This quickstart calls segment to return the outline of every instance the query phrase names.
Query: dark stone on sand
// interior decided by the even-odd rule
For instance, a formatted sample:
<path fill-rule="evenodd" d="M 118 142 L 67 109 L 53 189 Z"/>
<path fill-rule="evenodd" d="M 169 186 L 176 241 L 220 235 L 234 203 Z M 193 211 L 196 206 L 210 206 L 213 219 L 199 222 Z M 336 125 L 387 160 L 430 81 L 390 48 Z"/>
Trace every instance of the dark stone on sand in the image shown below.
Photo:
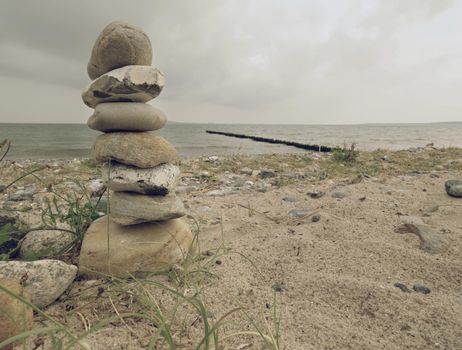
<path fill-rule="evenodd" d="M 294 197 L 285 197 L 281 199 L 283 200 L 282 201 L 288 202 L 290 203 L 294 203 L 298 201 L 298 199 Z"/>
<path fill-rule="evenodd" d="M 308 192 L 307 194 L 310 198 L 317 199 L 323 197 L 325 193 L 322 191 L 310 191 L 312 192 Z"/>
<path fill-rule="evenodd" d="M 462 197 L 462 180 L 449 180 L 445 182 L 445 187 L 447 194 L 453 197 Z"/>
<path fill-rule="evenodd" d="M 318 214 L 314 215 L 311 217 L 311 221 L 314 222 L 319 222 L 321 217 L 319 216 L 321 215 L 316 215 Z"/>
<path fill-rule="evenodd" d="M 401 283 L 397 282 L 399 283 L 395 283 L 394 286 L 398 288 L 403 292 L 407 293 L 411 293 L 411 291 L 405 284 Z"/>
<path fill-rule="evenodd" d="M 269 169 L 262 169 L 260 172 L 260 177 L 264 179 L 267 178 L 275 177 L 276 175 L 274 171 Z"/>
<path fill-rule="evenodd" d="M 416 285 L 413 286 L 413 290 L 416 292 L 424 294 L 428 294 L 432 291 L 430 289 L 424 286 L 416 284 Z"/>

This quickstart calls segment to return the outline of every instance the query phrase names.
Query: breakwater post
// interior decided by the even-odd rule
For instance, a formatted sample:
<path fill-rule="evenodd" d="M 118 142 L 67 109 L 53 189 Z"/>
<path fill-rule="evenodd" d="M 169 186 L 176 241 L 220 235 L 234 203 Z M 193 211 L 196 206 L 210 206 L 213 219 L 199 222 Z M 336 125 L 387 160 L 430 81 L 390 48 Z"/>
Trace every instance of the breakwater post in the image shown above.
<path fill-rule="evenodd" d="M 267 138 L 255 136 L 225 132 L 206 130 L 206 133 L 238 138 L 245 139 L 250 139 L 254 141 L 259 142 L 274 144 L 280 144 L 294 147 L 306 150 L 318 152 L 328 153 L 333 151 L 333 148 L 326 146 L 305 144 L 296 142 Z"/>

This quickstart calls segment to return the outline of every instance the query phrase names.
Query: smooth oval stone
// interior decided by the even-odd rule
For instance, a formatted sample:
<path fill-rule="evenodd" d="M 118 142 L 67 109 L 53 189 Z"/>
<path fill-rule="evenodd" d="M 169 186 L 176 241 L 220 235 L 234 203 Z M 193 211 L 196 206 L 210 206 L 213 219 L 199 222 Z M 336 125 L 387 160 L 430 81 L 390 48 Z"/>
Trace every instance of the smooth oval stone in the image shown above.
<path fill-rule="evenodd" d="M 33 323 L 33 309 L 18 299 L 8 294 L 2 290 L 0 290 L 0 343 L 14 336 L 32 329 Z M 0 279 L 0 285 L 17 295 L 22 297 L 30 303 L 30 297 L 29 295 L 18 282 L 7 279 Z M 18 346 L 19 342 L 12 344 L 3 349 L 13 349 L 15 344 Z"/>
<path fill-rule="evenodd" d="M 184 206 L 181 200 L 175 195 L 160 196 L 156 195 L 145 195 L 132 192 L 114 192 L 110 199 L 110 205 L 112 218 L 115 223 L 122 225 L 132 225 L 146 222 L 163 221 L 181 217 L 186 214 Z"/>
<path fill-rule="evenodd" d="M 193 236 L 188 226 L 181 219 L 177 219 L 161 222 L 150 223 L 128 226 L 121 226 L 106 217 L 102 217 L 92 223 L 85 234 L 82 244 L 79 261 L 79 274 L 88 277 L 99 277 L 103 274 L 122 278 L 134 276 L 139 277 L 149 274 L 168 270 L 175 264 L 179 263 L 187 256 L 193 240 Z M 107 237 L 109 231 L 109 241 Z"/>
<path fill-rule="evenodd" d="M 177 158 L 177 152 L 173 145 L 160 136 L 147 132 L 114 132 L 101 135 L 97 137 L 92 149 L 92 157 L 98 162 L 102 163 L 113 160 L 123 164 L 135 166 L 141 168 L 151 168 L 164 163 L 173 163 Z"/>
<path fill-rule="evenodd" d="M 445 182 L 445 188 L 448 195 L 455 197 L 462 197 L 462 180 L 449 180 Z"/>
<path fill-rule="evenodd" d="M 115 191 L 126 191 L 154 195 L 165 195 L 174 191 L 175 187 L 178 182 L 180 174 L 180 170 L 178 166 L 171 164 L 163 164 L 152 168 L 142 169 L 112 162 L 110 170 L 106 164 L 102 170 L 102 176 L 105 182 L 109 182 L 109 188 Z"/>
<path fill-rule="evenodd" d="M 45 307 L 57 299 L 69 286 L 73 281 L 77 272 L 77 267 L 73 265 L 69 265 L 61 261 L 57 260 L 44 259 L 30 262 L 18 261 L 0 261 L 0 278 L 10 279 L 18 282 L 27 275 L 27 278 L 23 284 L 26 291 L 30 294 L 32 303 L 40 308 Z"/>
<path fill-rule="evenodd" d="M 167 123 L 167 118 L 164 112 L 148 104 L 134 102 L 130 103 L 122 102 L 113 102 L 109 103 L 103 103 L 97 105 L 93 114 L 87 121 L 87 125 L 92 129 L 104 132 L 123 131 L 151 131 L 160 129 Z"/>
<path fill-rule="evenodd" d="M 148 102 L 159 95 L 165 83 L 164 75 L 156 68 L 148 66 L 138 66 L 132 65 L 113 70 L 102 75 L 90 83 L 84 90 L 82 94 L 82 98 L 85 104 L 94 109 L 98 104 L 108 102 Z"/>
<path fill-rule="evenodd" d="M 90 59 L 87 66 L 88 75 L 93 80 L 105 73 L 114 69 L 129 65 L 152 65 L 152 49 L 150 39 L 140 28 L 121 21 L 114 21 L 105 27 L 98 37 L 93 47 Z"/>

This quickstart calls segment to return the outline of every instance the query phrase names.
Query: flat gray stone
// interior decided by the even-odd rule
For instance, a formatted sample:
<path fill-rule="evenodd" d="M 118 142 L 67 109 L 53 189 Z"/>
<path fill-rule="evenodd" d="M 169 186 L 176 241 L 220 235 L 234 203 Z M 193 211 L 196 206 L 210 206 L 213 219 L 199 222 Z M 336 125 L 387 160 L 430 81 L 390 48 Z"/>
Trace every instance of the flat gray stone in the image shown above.
<path fill-rule="evenodd" d="M 290 211 L 289 211 L 288 215 L 295 218 L 302 218 L 307 216 L 308 215 L 312 212 L 310 209 L 304 208 L 306 209 L 294 209 Z"/>
<path fill-rule="evenodd" d="M 333 192 L 331 195 L 332 198 L 341 199 L 348 197 L 349 194 L 342 192 Z"/>
<path fill-rule="evenodd" d="M 261 169 L 259 174 L 262 179 L 263 177 L 263 179 L 275 177 L 276 175 L 275 171 L 271 169 Z"/>
<path fill-rule="evenodd" d="M 205 194 L 208 196 L 215 197 L 223 197 L 227 195 L 233 194 L 237 192 L 235 189 L 231 188 L 223 188 L 225 189 L 220 189 L 209 191 Z"/>
<path fill-rule="evenodd" d="M 114 222 L 121 225 L 132 225 L 146 222 L 163 221 L 183 217 L 186 213 L 183 203 L 176 195 L 158 196 L 144 195 L 131 192 L 114 192 L 110 199 L 111 216 Z"/>
<path fill-rule="evenodd" d="M 66 231 L 52 230 L 38 230 L 27 233 L 20 247 L 20 257 L 25 260 L 35 260 L 44 257 L 52 257 L 65 252 L 66 248 L 70 248 L 76 237 L 71 233 Z"/>
<path fill-rule="evenodd" d="M 77 272 L 77 267 L 73 265 L 69 265 L 61 261 L 45 259 L 30 262 L 18 261 L 0 261 L 0 278 L 3 278 L 20 282 L 22 278 L 27 278 L 23 284 L 26 291 L 30 294 L 32 303 L 41 308 L 45 307 L 52 303 L 66 290 L 73 281 Z"/>
<path fill-rule="evenodd" d="M 19 190 L 12 194 L 8 196 L 8 200 L 13 201 L 21 201 L 30 200 L 34 197 L 33 196 L 37 191 L 37 189 L 35 185 L 30 185 L 32 186 L 27 186 L 26 188 Z"/>
<path fill-rule="evenodd" d="M 98 104 L 108 102 L 148 102 L 159 95 L 164 85 L 165 81 L 163 74 L 158 69 L 148 66 L 138 66 L 132 65 L 113 70 L 102 75 L 90 83 L 84 90 L 82 94 L 82 98 L 85 104 L 94 109 Z"/>
<path fill-rule="evenodd" d="M 448 195 L 455 197 L 462 197 L 462 180 L 449 180 L 445 182 L 445 188 Z"/>
<path fill-rule="evenodd" d="M 97 137 L 92 149 L 92 156 L 98 163 L 104 163 L 112 160 L 126 165 L 130 165 L 142 168 L 151 168 L 164 163 L 173 163 L 177 158 L 177 153 L 173 145 L 161 137 L 148 132 L 115 132 L 103 134 Z"/>
<path fill-rule="evenodd" d="M 149 38 L 140 28 L 121 21 L 114 21 L 105 27 L 98 37 L 93 47 L 91 57 L 87 66 L 88 75 L 93 80 L 105 73 L 114 69 L 129 65 L 151 65 L 152 61 L 152 48 Z"/>
<path fill-rule="evenodd" d="M 180 174 L 180 170 L 178 166 L 171 164 L 164 164 L 151 168 L 143 169 L 116 163 L 112 163 L 110 169 L 106 164 L 102 169 L 102 174 L 104 181 L 109 182 L 109 187 L 114 191 L 126 191 L 152 195 L 165 195 L 171 192 L 174 192 L 175 187 L 178 182 Z"/>
<path fill-rule="evenodd" d="M 282 201 L 290 203 L 294 203 L 298 201 L 299 200 L 295 197 L 287 196 L 289 197 L 284 197 L 283 196 Z"/>
<path fill-rule="evenodd" d="M 144 276 L 148 274 L 167 270 L 175 264 L 179 263 L 187 256 L 193 240 L 193 236 L 187 224 L 180 219 L 176 219 L 162 222 L 148 223 L 129 226 L 121 226 L 106 217 L 102 217 L 92 223 L 85 234 L 82 244 L 79 261 L 79 274 L 88 277 L 100 278 L 102 274 L 124 278 L 133 275 L 137 277 Z M 108 242 L 107 236 L 109 231 L 110 238 Z"/>
<path fill-rule="evenodd" d="M 92 129 L 104 132 L 123 131 L 151 131 L 161 129 L 167 123 L 167 116 L 161 111 L 148 104 L 134 102 L 130 103 L 124 102 L 111 102 L 107 103 L 102 103 L 97 105 L 93 114 L 88 120 L 87 125 Z"/>

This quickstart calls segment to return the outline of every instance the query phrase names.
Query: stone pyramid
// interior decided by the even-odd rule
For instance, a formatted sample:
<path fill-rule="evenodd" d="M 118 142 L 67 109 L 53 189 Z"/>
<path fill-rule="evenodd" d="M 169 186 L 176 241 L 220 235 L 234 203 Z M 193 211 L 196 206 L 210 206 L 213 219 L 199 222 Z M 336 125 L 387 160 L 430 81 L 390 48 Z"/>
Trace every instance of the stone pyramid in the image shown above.
<path fill-rule="evenodd" d="M 107 184 L 110 195 L 110 214 L 97 220 L 90 225 L 83 239 L 79 263 L 79 274 L 98 276 L 105 274 L 119 277 L 138 276 L 167 269 L 183 260 L 188 253 L 193 240 L 189 226 L 180 218 L 186 214 L 183 204 L 175 194 L 175 187 L 179 179 L 180 171 L 177 165 L 177 151 L 168 141 L 152 132 L 165 126 L 167 118 L 164 112 L 146 103 L 159 95 L 164 85 L 164 75 L 156 68 L 152 67 L 152 50 L 149 37 L 140 29 L 125 22 L 111 22 L 101 33 L 94 44 L 88 67 L 88 75 L 93 81 L 83 90 L 82 97 L 85 104 L 95 110 L 87 123 L 90 128 L 103 132 L 93 145 L 92 156 L 102 167 L 102 177 Z"/>

